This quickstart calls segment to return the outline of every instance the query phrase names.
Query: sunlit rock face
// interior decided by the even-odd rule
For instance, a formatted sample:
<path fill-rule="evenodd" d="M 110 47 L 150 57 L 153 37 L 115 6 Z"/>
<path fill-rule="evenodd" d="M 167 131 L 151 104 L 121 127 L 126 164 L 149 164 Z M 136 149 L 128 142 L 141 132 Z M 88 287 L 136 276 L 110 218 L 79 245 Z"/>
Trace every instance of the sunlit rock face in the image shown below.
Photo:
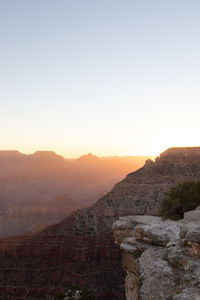
<path fill-rule="evenodd" d="M 177 165 L 194 164 L 200 163 L 200 147 L 173 147 L 175 148 L 170 148 L 162 153 L 159 158 L 159 161 L 162 162 L 177 164 Z"/>
<path fill-rule="evenodd" d="M 134 216 L 122 217 L 113 224 L 113 231 L 115 240 L 120 246 L 123 258 L 123 267 L 127 274 L 125 284 L 126 296 L 127 300 L 161 300 L 165 299 L 176 300 L 200 300 L 200 210 L 190 212 L 186 213 L 184 219 L 180 221 L 163 221 L 160 217 L 138 216 Z"/>
<path fill-rule="evenodd" d="M 163 161 L 162 157 L 157 158 L 155 162 L 148 161 L 141 169 L 129 175 L 115 186 L 110 192 L 98 200 L 96 204 L 88 208 L 79 210 L 60 223 L 29 237 L 6 239 L 0 241 L 0 262 L 1 266 L 0 289 L 0 296 L 4 299 L 5 295 L 11 300 L 17 299 L 16 295 L 21 299 L 50 299 L 58 291 L 70 288 L 73 284 L 88 288 L 96 294 L 98 300 L 120 300 L 125 299 L 124 287 L 125 273 L 122 268 L 121 253 L 113 238 L 112 231 L 112 225 L 120 216 L 133 215 L 153 215 L 153 218 L 158 215 L 160 203 L 162 199 L 163 192 L 173 185 L 184 180 L 200 180 L 200 162 L 196 156 L 196 163 L 185 155 L 183 150 L 184 160 L 178 163 L 168 157 Z M 149 235 L 149 222 L 144 226 L 137 226 L 137 237 L 146 237 L 146 241 L 141 246 L 137 255 L 141 253 L 152 239 L 159 240 L 159 245 L 152 246 L 169 249 L 166 246 L 175 243 L 177 226 L 173 223 L 170 233 L 159 223 Z M 125 231 L 118 231 L 119 238 L 123 238 L 132 231 L 135 225 L 141 225 L 136 221 L 128 227 L 125 225 Z M 172 267 L 163 262 L 162 256 L 156 270 L 161 268 L 169 274 Z M 140 270 L 137 265 L 133 265 L 134 272 L 130 273 L 127 281 L 131 282 L 133 277 L 137 275 Z M 197 251 L 196 241 L 189 240 L 188 245 L 191 251 Z M 144 260 L 148 265 L 152 252 L 148 248 L 147 256 Z M 141 284 L 140 278 L 136 285 L 138 288 Z M 124 264 L 129 265 L 129 256 Z M 152 218 L 151 216 L 145 216 L 145 218 Z M 190 153 L 194 152 L 190 147 Z M 189 246 L 189 242 L 194 243 Z M 163 287 L 167 289 L 168 285 Z M 137 295 L 137 289 L 134 290 Z"/>
<path fill-rule="evenodd" d="M 170 188 L 170 187 L 178 182 L 187 181 L 200 180 L 200 150 L 199 146 L 194 148 L 171 148 L 162 153 L 156 160 L 154 163 L 148 160 L 144 167 L 130 174 L 123 180 L 117 184 L 111 192 L 107 194 L 98 201 L 95 206 L 99 213 L 109 216 L 135 214 L 141 214 L 158 215 L 159 207 L 162 199 L 163 193 Z"/>

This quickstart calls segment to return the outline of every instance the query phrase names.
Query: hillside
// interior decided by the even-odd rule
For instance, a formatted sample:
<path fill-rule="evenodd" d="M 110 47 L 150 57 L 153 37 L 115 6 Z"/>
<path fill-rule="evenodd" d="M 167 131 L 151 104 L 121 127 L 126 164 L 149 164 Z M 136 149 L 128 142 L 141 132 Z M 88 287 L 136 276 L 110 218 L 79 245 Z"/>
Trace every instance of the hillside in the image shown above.
<path fill-rule="evenodd" d="M 200 153 L 199 148 L 190 148 L 185 151 L 175 148 L 165 152 L 158 157 L 155 162 L 149 161 L 140 169 L 130 174 L 120 182 L 107 194 L 98 200 L 92 207 L 79 210 L 60 223 L 28 237 L 8 239 L 1 240 L 0 252 L 1 274 L 0 297 L 7 295 L 7 299 L 51 299 L 56 291 L 68 288 L 72 285 L 86 286 L 95 293 L 98 299 L 125 299 L 124 290 L 124 273 L 121 267 L 121 254 L 114 241 L 111 228 L 113 223 L 119 216 L 128 215 L 158 215 L 158 211 L 163 192 L 176 183 L 185 180 L 200 180 Z"/>

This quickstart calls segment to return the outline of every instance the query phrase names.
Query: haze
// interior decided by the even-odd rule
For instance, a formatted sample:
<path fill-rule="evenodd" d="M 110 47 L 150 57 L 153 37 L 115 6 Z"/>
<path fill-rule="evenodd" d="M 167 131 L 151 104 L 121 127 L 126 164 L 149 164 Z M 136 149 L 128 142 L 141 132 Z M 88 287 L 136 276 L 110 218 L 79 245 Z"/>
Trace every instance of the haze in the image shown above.
<path fill-rule="evenodd" d="M 32 231 L 38 230 L 50 224 L 56 223 L 67 217 L 73 211 L 92 204 L 111 189 L 115 183 L 122 179 L 129 173 L 137 169 L 142 166 L 148 157 L 115 157 L 99 158 L 91 154 L 81 156 L 78 160 L 66 160 L 61 156 L 57 155 L 53 152 L 43 152 L 39 151 L 31 155 L 26 155 L 16 151 L 0 151 L 0 237 L 7 236 L 16 235 Z"/>
<path fill-rule="evenodd" d="M 166 1 L 154 0 L 133 1 L 129 0 L 102 0 L 98 1 L 88 0 L 64 0 L 54 1 L 1 0 L 0 5 L 0 35 L 1 41 L 0 54 L 0 102 L 0 149 L 17 149 L 26 153 L 32 153 L 37 150 L 52 150 L 66 157 L 76 157 L 89 152 L 99 155 L 156 155 L 171 146 L 191 146 L 200 144 L 199 131 L 200 89 L 200 37 L 199 33 L 200 23 L 199 13 L 200 5 L 199 0 L 170 0 Z"/>

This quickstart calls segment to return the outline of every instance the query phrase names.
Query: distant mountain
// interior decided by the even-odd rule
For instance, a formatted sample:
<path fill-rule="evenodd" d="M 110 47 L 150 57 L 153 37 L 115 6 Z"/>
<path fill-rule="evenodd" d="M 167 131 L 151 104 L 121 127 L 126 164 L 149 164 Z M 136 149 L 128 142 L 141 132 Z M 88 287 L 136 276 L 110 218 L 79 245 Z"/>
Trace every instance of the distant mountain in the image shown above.
<path fill-rule="evenodd" d="M 99 160 L 98 156 L 91 154 L 93 153 L 89 153 L 85 155 L 83 155 L 76 160 L 76 162 L 80 162 L 78 163 L 83 162 L 81 163 L 92 162 L 97 161 Z"/>
<path fill-rule="evenodd" d="M 163 193 L 176 183 L 183 181 L 200 180 L 200 149 L 194 148 L 187 149 L 173 148 L 164 152 L 154 162 L 150 160 L 140 169 L 127 175 L 123 180 L 116 184 L 112 190 L 91 206 L 77 211 L 58 224 L 49 227 L 28 237 L 9 238 L 0 240 L 0 261 L 1 267 L 0 298 L 13 300 L 18 298 L 23 299 L 53 299 L 56 293 L 76 285 L 89 288 L 96 296 L 98 300 L 125 300 L 124 287 L 125 275 L 121 266 L 121 254 L 114 241 L 111 230 L 113 222 L 121 216 L 139 214 L 158 215 Z"/>
<path fill-rule="evenodd" d="M 42 164 L 49 163 L 56 163 L 60 164 L 64 163 L 65 159 L 61 156 L 56 154 L 55 152 L 51 151 L 36 151 L 38 152 L 33 153 L 35 154 L 29 155 L 30 157 L 38 162 L 41 162 Z"/>
<path fill-rule="evenodd" d="M 23 154 L 18 151 L 0 151 L 0 237 L 11 235 L 21 234 L 31 230 L 32 227 L 39 228 L 51 224 L 59 222 L 73 211 L 79 208 L 86 207 L 92 204 L 101 196 L 110 190 L 115 183 L 121 179 L 128 173 L 138 168 L 138 164 L 142 165 L 147 157 L 144 158 L 132 157 L 132 163 L 128 163 L 122 159 L 103 159 L 91 154 L 84 155 L 77 159 L 73 160 L 64 159 L 63 157 L 51 151 L 38 151 L 30 155 Z M 69 206 L 69 198 L 72 202 Z M 61 202 L 61 196 L 64 197 Z M 64 199 L 68 199 L 65 203 Z"/>

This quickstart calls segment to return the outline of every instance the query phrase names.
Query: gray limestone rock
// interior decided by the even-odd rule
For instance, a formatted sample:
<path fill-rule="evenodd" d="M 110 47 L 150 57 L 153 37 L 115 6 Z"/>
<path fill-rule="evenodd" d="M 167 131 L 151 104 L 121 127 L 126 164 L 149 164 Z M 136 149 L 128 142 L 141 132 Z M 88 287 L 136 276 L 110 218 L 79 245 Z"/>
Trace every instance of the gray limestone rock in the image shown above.
<path fill-rule="evenodd" d="M 182 234 L 184 231 L 184 237 L 186 241 L 191 242 L 200 243 L 200 223 L 196 223 L 192 222 L 193 223 L 187 223 L 183 226 L 182 230 Z"/>
<path fill-rule="evenodd" d="M 148 225 L 138 225 L 134 228 L 134 232 L 133 236 L 138 240 L 143 240 L 143 241 L 151 244 L 162 245 L 166 245 L 170 242 L 175 242 L 179 239 L 180 225 L 173 221 L 165 223 L 160 221 L 159 223 L 152 223 Z"/>
<path fill-rule="evenodd" d="M 196 210 L 187 212 L 184 213 L 184 222 L 193 222 L 198 223 L 196 222 L 200 223 L 200 208 L 199 206 Z"/>
<path fill-rule="evenodd" d="M 123 239 L 119 241 L 121 250 L 123 254 L 124 268 L 127 272 L 127 276 L 125 286 L 127 300 L 200 300 L 200 222 L 193 220 L 200 220 L 200 210 L 196 210 L 185 214 L 184 220 L 177 221 L 163 220 L 159 217 L 145 216 L 131 216 L 120 218 L 120 220 L 113 225 L 113 230 L 114 236 L 117 236 L 117 231 L 120 231 Z M 125 223 L 128 227 L 128 232 Z"/>

